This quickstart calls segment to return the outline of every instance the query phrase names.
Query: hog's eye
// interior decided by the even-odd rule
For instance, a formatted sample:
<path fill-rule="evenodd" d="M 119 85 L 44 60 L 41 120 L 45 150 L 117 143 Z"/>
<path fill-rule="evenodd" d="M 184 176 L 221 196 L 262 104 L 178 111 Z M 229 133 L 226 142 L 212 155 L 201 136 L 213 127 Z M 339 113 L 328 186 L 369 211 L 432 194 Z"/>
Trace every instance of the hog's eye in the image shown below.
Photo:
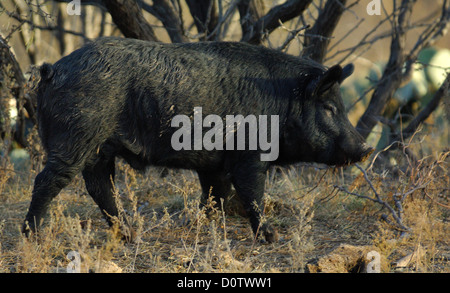
<path fill-rule="evenodd" d="M 333 105 L 329 104 L 323 104 L 323 106 L 325 110 L 331 112 L 329 113 L 334 114 L 336 113 L 336 109 Z"/>

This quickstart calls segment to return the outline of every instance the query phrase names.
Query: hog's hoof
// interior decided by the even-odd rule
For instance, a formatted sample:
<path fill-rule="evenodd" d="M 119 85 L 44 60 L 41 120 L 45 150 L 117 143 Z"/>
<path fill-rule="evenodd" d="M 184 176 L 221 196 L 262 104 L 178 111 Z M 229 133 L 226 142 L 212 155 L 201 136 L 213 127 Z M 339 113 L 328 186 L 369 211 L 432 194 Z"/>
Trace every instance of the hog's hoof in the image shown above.
<path fill-rule="evenodd" d="M 21 232 L 26 238 L 29 238 L 31 231 L 30 227 L 29 229 L 28 223 L 24 223 L 22 227 Z"/>
<path fill-rule="evenodd" d="M 114 226 L 110 228 L 113 235 L 115 237 L 127 243 L 134 243 L 137 237 L 137 235 L 135 231 L 132 227 L 123 225 L 118 228 L 114 227 Z"/>
<path fill-rule="evenodd" d="M 272 230 L 264 231 L 264 237 L 267 242 L 270 243 L 278 242 L 279 238 L 277 231 L 274 229 L 270 229 Z"/>
<path fill-rule="evenodd" d="M 271 243 L 278 242 L 279 238 L 278 234 L 276 229 L 275 229 L 271 226 L 264 224 L 260 229 L 259 235 L 262 237 L 259 237 L 260 241 L 260 243 Z"/>
<path fill-rule="evenodd" d="M 35 235 L 35 229 L 34 225 L 32 225 L 27 221 L 26 220 L 23 224 L 22 229 L 21 231 L 24 236 L 28 239 L 30 239 L 31 238 L 34 233 Z"/>

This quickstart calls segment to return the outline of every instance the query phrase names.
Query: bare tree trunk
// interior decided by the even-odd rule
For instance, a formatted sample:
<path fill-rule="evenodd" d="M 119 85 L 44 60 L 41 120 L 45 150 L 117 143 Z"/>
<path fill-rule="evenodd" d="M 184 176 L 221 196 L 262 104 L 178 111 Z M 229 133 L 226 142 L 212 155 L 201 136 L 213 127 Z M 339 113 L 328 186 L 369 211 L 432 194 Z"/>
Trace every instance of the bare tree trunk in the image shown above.
<path fill-rule="evenodd" d="M 25 148 L 28 144 L 25 136 L 25 114 L 24 109 L 26 109 L 31 120 L 36 124 L 35 110 L 35 106 L 30 97 L 26 95 L 25 88 L 26 81 L 18 62 L 10 50 L 11 49 L 0 34 L 0 77 L 4 78 L 0 82 L 0 86 L 7 85 L 4 79 L 10 79 L 11 83 L 9 86 L 11 90 L 11 96 L 16 99 L 18 114 L 18 124 L 16 130 L 13 130 L 14 139 Z M 9 111 L 9 104 L 8 106 L 4 111 Z"/>

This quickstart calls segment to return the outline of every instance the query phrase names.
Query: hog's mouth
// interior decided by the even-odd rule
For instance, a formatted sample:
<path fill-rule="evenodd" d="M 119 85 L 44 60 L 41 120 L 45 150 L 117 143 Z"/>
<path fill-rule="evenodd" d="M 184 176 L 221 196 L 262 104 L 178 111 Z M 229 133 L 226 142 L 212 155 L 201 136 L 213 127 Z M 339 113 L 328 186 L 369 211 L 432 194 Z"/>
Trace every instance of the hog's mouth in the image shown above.
<path fill-rule="evenodd" d="M 370 147 L 363 155 L 360 161 L 361 162 L 363 162 L 367 160 L 372 154 L 375 150 L 374 148 Z"/>
<path fill-rule="evenodd" d="M 359 162 L 363 162 L 367 160 L 371 155 L 374 151 L 374 148 L 367 146 L 365 150 L 363 151 L 359 157 L 352 157 L 343 152 L 341 154 L 342 157 L 337 161 L 339 162 L 333 165 L 337 168 L 349 166 Z"/>

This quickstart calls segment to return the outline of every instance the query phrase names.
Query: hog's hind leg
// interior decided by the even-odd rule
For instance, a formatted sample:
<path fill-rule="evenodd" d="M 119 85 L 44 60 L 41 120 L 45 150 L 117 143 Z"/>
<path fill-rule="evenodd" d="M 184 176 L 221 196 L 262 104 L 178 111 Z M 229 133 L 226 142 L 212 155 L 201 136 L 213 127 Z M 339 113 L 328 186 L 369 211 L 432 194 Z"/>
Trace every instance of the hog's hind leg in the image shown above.
<path fill-rule="evenodd" d="M 121 233 L 124 239 L 131 242 L 134 238 L 134 232 L 131 227 L 127 222 L 126 218 L 120 216 L 116 203 L 114 195 L 114 188 L 115 166 L 114 157 L 108 158 L 102 156 L 92 165 L 86 166 L 82 172 L 83 177 L 85 181 L 86 188 L 88 192 L 98 206 L 110 226 L 114 225 L 116 221 L 120 226 Z"/>
<path fill-rule="evenodd" d="M 28 236 L 31 232 L 35 232 L 40 224 L 42 218 L 48 210 L 49 205 L 53 198 L 57 196 L 62 189 L 70 183 L 77 173 L 79 173 L 82 167 L 82 162 L 78 161 L 73 161 L 69 163 L 72 160 L 64 160 L 60 157 L 52 154 L 49 154 L 46 165 L 42 171 L 36 176 L 33 189 L 31 202 L 22 229 L 23 233 Z"/>

